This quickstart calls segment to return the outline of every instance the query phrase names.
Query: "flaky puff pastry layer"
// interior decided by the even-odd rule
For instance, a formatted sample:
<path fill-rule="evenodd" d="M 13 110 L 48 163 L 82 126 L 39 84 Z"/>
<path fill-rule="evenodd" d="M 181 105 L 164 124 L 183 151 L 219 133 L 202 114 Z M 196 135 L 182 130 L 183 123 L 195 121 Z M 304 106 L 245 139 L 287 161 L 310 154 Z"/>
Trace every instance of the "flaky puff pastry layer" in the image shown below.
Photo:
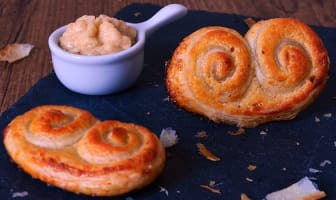
<path fill-rule="evenodd" d="M 15 118 L 5 129 L 4 140 L 5 147 L 10 156 L 22 169 L 33 177 L 41 180 L 47 183 L 72 192 L 98 196 L 113 196 L 123 194 L 144 187 L 153 181 L 163 170 L 165 159 L 165 150 L 158 138 L 148 129 L 139 125 L 112 120 L 100 121 L 87 111 L 68 106 L 45 105 L 37 107 Z"/>
<path fill-rule="evenodd" d="M 185 38 L 176 49 L 167 67 L 166 85 L 171 100 L 184 109 L 205 116 L 213 121 L 234 124 L 240 127 L 254 127 L 260 124 L 271 121 L 293 119 L 317 97 L 323 89 L 328 78 L 329 60 L 327 52 L 318 36 L 309 26 L 295 19 L 289 18 L 278 18 L 260 21 L 251 27 L 244 37 L 234 30 L 229 28 L 216 26 L 202 28 L 194 32 Z"/>

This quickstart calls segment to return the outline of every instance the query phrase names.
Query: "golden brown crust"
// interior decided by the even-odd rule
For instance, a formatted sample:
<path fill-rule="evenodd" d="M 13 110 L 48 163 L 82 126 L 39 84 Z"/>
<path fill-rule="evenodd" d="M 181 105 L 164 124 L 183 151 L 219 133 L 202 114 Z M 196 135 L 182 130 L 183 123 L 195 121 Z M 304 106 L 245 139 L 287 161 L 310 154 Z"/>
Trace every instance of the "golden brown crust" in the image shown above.
<path fill-rule="evenodd" d="M 204 27 L 187 36 L 176 49 L 168 65 L 167 71 L 166 84 L 169 95 L 176 104 L 192 112 L 203 115 L 214 121 L 235 124 L 241 127 L 252 127 L 270 121 L 292 119 L 315 99 L 325 86 L 328 77 L 329 61 L 327 52 L 317 34 L 309 27 L 300 21 L 289 18 L 278 18 L 258 22 L 252 26 L 246 34 L 245 39 L 238 33 L 232 29 L 221 27 Z"/>
<path fill-rule="evenodd" d="M 165 150 L 157 137 L 145 127 L 134 124 L 110 120 L 101 122 L 86 111 L 67 106 L 57 106 L 50 105 L 37 107 L 14 119 L 7 127 L 4 134 L 4 144 L 10 156 L 21 168 L 32 176 L 48 183 L 72 192 L 98 196 L 110 196 L 119 195 L 145 186 L 152 182 L 163 170 L 165 158 Z M 75 139 L 69 139 L 72 135 Z"/>

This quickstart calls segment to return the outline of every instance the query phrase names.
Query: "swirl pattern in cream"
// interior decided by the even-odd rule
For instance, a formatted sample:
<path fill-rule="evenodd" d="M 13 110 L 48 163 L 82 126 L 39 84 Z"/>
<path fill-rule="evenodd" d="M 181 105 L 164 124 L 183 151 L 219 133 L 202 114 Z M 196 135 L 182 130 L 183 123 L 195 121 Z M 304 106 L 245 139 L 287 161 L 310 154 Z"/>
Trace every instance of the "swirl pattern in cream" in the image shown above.
<path fill-rule="evenodd" d="M 73 192 L 99 196 L 110 196 L 119 195 L 145 186 L 152 182 L 163 170 L 165 159 L 165 150 L 158 138 L 153 133 L 143 126 L 114 120 L 100 121 L 87 111 L 68 106 L 45 105 L 34 108 L 22 115 L 16 117 L 5 129 L 4 143 L 7 151 L 12 159 L 25 171 L 34 177 L 53 185 Z"/>
<path fill-rule="evenodd" d="M 243 38 L 239 33 L 232 29 L 216 26 L 202 28 L 187 36 L 176 49 L 168 66 L 167 72 L 166 83 L 169 95 L 174 102 L 189 111 L 203 115 L 214 121 L 235 124 L 241 127 L 252 127 L 270 121 L 292 119 L 315 99 L 325 86 L 328 77 L 329 61 L 327 52 L 318 36 L 309 26 L 298 20 L 289 18 L 277 18 L 258 22 L 253 25 Z"/>

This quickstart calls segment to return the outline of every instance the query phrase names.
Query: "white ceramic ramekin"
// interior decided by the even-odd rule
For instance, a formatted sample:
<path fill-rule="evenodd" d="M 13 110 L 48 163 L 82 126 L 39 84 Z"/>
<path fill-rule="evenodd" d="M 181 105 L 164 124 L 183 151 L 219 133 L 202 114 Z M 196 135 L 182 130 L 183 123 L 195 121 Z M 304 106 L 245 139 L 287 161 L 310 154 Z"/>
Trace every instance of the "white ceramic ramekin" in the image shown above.
<path fill-rule="evenodd" d="M 123 51 L 111 54 L 95 56 L 79 55 L 68 52 L 60 47 L 58 43 L 60 37 L 66 29 L 66 25 L 54 31 L 49 37 L 48 42 L 51 53 L 53 67 L 57 77 L 62 84 L 69 89 L 75 92 L 88 95 L 103 95 L 115 93 L 126 89 L 134 83 L 142 72 L 144 56 L 144 47 L 146 39 L 156 30 L 162 26 L 167 24 L 182 17 L 187 13 L 187 9 L 183 6 L 178 4 L 171 4 L 159 10 L 152 18 L 144 22 L 135 24 L 133 23 L 126 23 L 137 30 L 137 42 L 131 47 Z"/>

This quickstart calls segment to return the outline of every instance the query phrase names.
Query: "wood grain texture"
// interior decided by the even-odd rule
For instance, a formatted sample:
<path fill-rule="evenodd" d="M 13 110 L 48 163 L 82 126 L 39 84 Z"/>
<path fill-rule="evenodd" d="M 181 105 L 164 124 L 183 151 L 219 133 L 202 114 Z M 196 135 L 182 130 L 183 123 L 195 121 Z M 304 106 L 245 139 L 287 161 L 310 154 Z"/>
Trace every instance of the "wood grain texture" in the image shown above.
<path fill-rule="evenodd" d="M 2 24 L 0 30 L 0 49 L 7 44 L 17 42 L 32 43 L 35 47 L 29 57 L 15 63 L 0 62 L 0 99 L 1 103 L 0 108 L 1 113 L 7 109 L 33 86 L 37 81 L 51 72 L 52 68 L 51 60 L 47 42 L 48 37 L 51 32 L 58 27 L 68 23 L 85 14 L 96 15 L 103 13 L 112 16 L 118 11 L 124 7 L 134 2 L 141 3 L 151 3 L 162 6 L 171 3 L 180 3 L 193 10 L 201 10 L 215 12 L 228 13 L 260 18 L 287 17 L 295 17 L 311 25 L 315 25 L 329 27 L 336 27 L 336 0 L 323 1 L 319 0 L 260 0 L 256 1 L 238 0 L 143 0 L 136 1 L 126 0 L 100 0 L 98 1 L 88 0 L 7 0 L 5 1 L 0 1 L 0 24 Z"/>

